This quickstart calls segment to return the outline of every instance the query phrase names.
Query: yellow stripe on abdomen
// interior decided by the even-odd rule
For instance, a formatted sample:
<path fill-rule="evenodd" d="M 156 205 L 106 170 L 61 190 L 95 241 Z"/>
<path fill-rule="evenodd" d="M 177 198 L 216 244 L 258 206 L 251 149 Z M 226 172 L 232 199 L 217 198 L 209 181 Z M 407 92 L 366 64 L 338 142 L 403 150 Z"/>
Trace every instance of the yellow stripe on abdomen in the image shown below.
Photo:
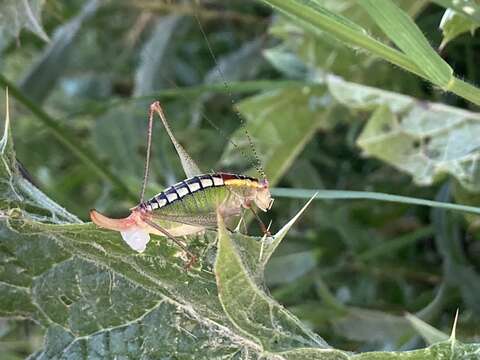
<path fill-rule="evenodd" d="M 228 179 L 230 180 L 225 180 L 224 183 L 227 186 L 237 186 L 250 187 L 255 188 L 259 186 L 257 182 L 247 179 Z"/>

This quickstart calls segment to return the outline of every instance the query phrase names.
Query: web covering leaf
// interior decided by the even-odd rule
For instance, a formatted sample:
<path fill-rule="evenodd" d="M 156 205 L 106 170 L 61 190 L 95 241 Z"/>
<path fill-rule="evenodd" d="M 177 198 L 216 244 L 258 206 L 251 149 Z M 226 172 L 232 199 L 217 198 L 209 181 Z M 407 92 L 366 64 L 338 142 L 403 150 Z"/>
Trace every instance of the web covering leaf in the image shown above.
<path fill-rule="evenodd" d="M 164 240 L 154 239 L 144 254 L 138 254 L 130 250 L 116 233 L 97 229 L 91 224 L 82 223 L 43 194 L 18 174 L 7 116 L 5 135 L 0 142 L 0 201 L 1 205 L 0 234 L 0 315 L 6 317 L 18 316 L 32 319 L 46 328 L 44 347 L 30 359 L 120 358 L 156 358 L 171 357 L 187 359 L 324 359 L 377 358 L 384 353 L 349 354 L 332 348 L 268 295 L 263 283 L 264 267 L 271 254 L 293 224 L 289 222 L 270 242 L 240 235 L 228 235 L 221 223 L 217 251 L 214 244 L 217 234 L 211 231 L 203 236 L 188 238 L 191 247 L 201 254 L 200 265 L 188 272 L 184 271 L 184 262 L 178 249 Z M 449 357 L 453 354 L 471 355 L 478 350 L 477 346 L 460 344 L 453 340 L 407 354 L 389 353 L 392 358 L 433 358 L 441 354 Z"/>

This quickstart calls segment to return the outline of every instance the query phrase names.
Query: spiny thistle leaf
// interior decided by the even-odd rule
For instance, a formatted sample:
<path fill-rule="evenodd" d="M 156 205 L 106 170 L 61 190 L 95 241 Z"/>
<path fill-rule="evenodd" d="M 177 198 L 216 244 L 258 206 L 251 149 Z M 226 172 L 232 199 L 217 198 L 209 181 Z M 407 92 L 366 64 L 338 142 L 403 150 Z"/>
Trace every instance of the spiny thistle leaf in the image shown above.
<path fill-rule="evenodd" d="M 368 353 L 356 355 L 333 349 L 269 296 L 263 285 L 263 263 L 259 261 L 262 251 L 275 244 L 263 244 L 253 237 L 227 234 L 221 223 L 215 265 L 212 273 L 214 254 L 211 250 L 218 234 L 209 231 L 203 236 L 188 238 L 190 247 L 201 256 L 197 267 L 187 272 L 179 250 L 164 239 L 154 239 L 143 254 L 132 252 L 116 233 L 95 228 L 92 224 L 85 224 L 49 199 L 18 173 L 7 117 L 5 133 L 1 140 L 0 185 L 1 214 L 0 225 L 0 315 L 6 317 L 19 316 L 34 320 L 46 329 L 44 348 L 30 358 L 37 359 L 116 358 L 154 358 L 211 359 L 220 358 L 243 359 L 339 359 L 361 358 L 372 359 L 388 356 L 392 358 L 432 359 L 440 355 L 450 358 L 454 355 L 472 356 L 478 349 L 478 345 L 464 345 L 454 340 L 435 345 L 430 348 L 408 353 Z"/>
<path fill-rule="evenodd" d="M 180 250 L 163 239 L 154 240 L 144 254 L 133 253 L 116 233 L 98 229 L 91 224 L 84 224 L 50 200 L 19 174 L 15 162 L 15 155 L 8 127 L 9 118 L 7 113 L 5 134 L 1 141 L 2 149 L 0 166 L 2 209 L 0 237 L 0 279 L 1 285 L 0 316 L 20 316 L 33 319 L 47 329 L 45 347 L 36 357 L 46 359 L 73 358 L 83 351 L 86 356 L 160 357 L 174 354 L 186 358 L 206 358 L 232 356 L 242 359 L 260 357 L 263 349 L 232 324 L 219 299 L 214 275 L 211 271 L 213 254 L 207 247 L 214 242 L 216 234 L 210 231 L 204 237 L 193 237 L 188 240 L 201 256 L 199 267 L 186 272 Z M 258 255 L 258 242 L 253 238 L 237 235 L 238 240 L 244 241 L 243 251 Z M 221 261 L 231 262 L 228 257 Z M 283 348 L 290 348 L 284 343 Z"/>
<path fill-rule="evenodd" d="M 220 217 L 219 218 L 219 229 L 218 252 L 215 267 L 215 271 L 218 285 L 219 297 L 225 311 L 233 324 L 266 351 L 284 351 L 293 348 L 314 347 L 329 348 L 325 341 L 305 328 L 296 318 L 267 295 L 255 282 L 248 264 L 243 258 L 245 252 L 240 249 L 246 242 L 236 244 L 229 235 Z M 340 358 L 341 352 L 333 349 L 332 352 L 337 352 Z"/>

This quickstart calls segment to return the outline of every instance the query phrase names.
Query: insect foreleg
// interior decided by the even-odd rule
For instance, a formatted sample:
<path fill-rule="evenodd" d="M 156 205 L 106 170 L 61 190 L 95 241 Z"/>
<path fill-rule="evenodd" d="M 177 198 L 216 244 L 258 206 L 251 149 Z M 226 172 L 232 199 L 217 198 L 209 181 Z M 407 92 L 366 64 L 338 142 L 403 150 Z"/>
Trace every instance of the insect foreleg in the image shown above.
<path fill-rule="evenodd" d="M 254 207 L 249 207 L 249 208 L 252 212 L 259 224 L 262 231 L 264 235 L 271 236 L 269 229 L 267 228 L 257 213 L 253 208 Z"/>
<path fill-rule="evenodd" d="M 240 227 L 241 229 L 242 224 L 244 224 L 244 213 L 242 210 L 241 215 L 237 224 L 234 230 L 232 230 L 236 233 L 240 232 Z"/>
<path fill-rule="evenodd" d="M 245 220 L 245 210 L 246 209 L 242 208 L 239 222 L 237 226 L 237 232 L 240 232 L 240 228 L 243 224 L 243 228 L 244 234 L 248 234 L 247 223 Z"/>
<path fill-rule="evenodd" d="M 186 253 L 189 258 L 189 260 L 186 266 L 187 270 L 188 269 L 196 262 L 196 256 L 188 250 L 186 246 L 172 235 L 165 229 L 157 224 L 148 219 L 144 218 L 143 221 L 149 225 L 162 233 L 171 240 L 177 245 Z"/>

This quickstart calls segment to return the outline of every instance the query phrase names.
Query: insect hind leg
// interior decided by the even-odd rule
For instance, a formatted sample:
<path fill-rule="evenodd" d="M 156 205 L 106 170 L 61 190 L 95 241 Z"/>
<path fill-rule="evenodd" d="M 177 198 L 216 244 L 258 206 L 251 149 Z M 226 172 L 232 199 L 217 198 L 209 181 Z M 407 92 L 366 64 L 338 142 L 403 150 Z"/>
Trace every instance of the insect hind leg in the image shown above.
<path fill-rule="evenodd" d="M 159 117 L 171 141 L 174 146 L 181 161 L 182 166 L 187 176 L 190 177 L 201 174 L 200 168 L 176 139 L 169 124 L 159 101 L 155 101 L 150 105 L 148 115 L 147 140 L 147 150 L 142 188 L 140 198 L 140 203 L 143 203 L 149 174 L 152 142 L 153 122 L 155 112 Z"/>
<path fill-rule="evenodd" d="M 153 124 L 153 120 L 154 110 L 152 106 L 150 106 L 148 117 L 147 138 L 147 146 L 144 173 L 142 188 L 140 198 L 140 204 L 144 203 L 144 198 L 148 179 L 150 163 L 151 147 L 152 138 Z"/>
<path fill-rule="evenodd" d="M 184 251 L 187 255 L 189 259 L 186 265 L 186 269 L 190 269 L 192 265 L 196 262 L 197 258 L 196 257 L 193 253 L 189 251 L 185 245 L 177 239 L 165 229 L 152 221 L 148 219 L 144 218 L 145 219 L 142 219 L 145 223 L 154 228 L 163 234 L 172 241 Z"/>

